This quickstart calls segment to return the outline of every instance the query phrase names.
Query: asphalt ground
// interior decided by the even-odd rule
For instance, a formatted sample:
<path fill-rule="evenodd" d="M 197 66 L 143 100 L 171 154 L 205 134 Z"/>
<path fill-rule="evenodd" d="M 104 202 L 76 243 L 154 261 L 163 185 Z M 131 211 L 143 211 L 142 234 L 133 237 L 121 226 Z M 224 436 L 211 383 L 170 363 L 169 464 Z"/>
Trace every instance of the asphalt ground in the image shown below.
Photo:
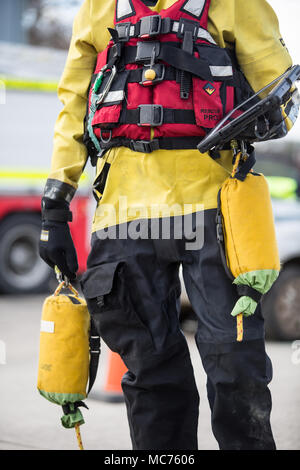
<path fill-rule="evenodd" d="M 60 407 L 50 403 L 39 395 L 36 387 L 39 344 L 39 334 L 41 313 L 44 297 L 40 296 L 21 297 L 4 296 L 0 298 L 0 352 L 5 345 L 6 353 L 6 364 L 0 364 L 0 450 L 77 450 L 77 445 L 74 430 L 65 430 L 60 423 L 61 411 Z M 300 349 L 296 349 L 298 343 L 272 343 L 267 343 L 268 353 L 272 360 L 274 369 L 274 378 L 271 384 L 273 400 L 272 425 L 278 449 L 291 450 L 300 450 Z M 98 376 L 92 395 L 86 400 L 89 410 L 83 410 L 86 423 L 81 429 L 84 446 L 87 450 L 131 450 L 131 445 L 125 407 L 124 403 L 107 403 L 99 400 L 99 396 L 103 389 L 107 371 L 107 351 L 103 345 Z M 199 450 L 212 450 L 218 448 L 210 428 L 210 413 L 206 396 L 205 376 L 192 334 L 187 334 L 193 364 L 201 400 L 199 426 Z M 0 353 L 0 362 L 4 362 L 4 357 Z"/>

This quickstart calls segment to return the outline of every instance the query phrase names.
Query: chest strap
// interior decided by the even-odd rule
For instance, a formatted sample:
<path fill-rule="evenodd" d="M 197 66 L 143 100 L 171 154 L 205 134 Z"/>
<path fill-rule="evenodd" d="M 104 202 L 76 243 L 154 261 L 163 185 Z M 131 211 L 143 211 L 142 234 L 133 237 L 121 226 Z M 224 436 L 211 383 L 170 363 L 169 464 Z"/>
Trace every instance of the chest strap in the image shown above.
<path fill-rule="evenodd" d="M 92 159 L 92 163 L 95 167 L 98 157 L 103 157 L 104 153 L 109 149 L 115 147 L 124 147 L 128 148 L 133 151 L 143 153 L 150 153 L 156 150 L 167 150 L 188 149 L 188 150 L 197 148 L 197 145 L 201 139 L 201 135 L 196 137 L 164 137 L 156 138 L 150 141 L 142 140 L 135 140 L 124 137 L 120 137 L 114 138 L 107 142 L 100 142 L 100 144 L 102 151 L 99 155 L 95 155 L 94 162 Z"/>
<path fill-rule="evenodd" d="M 207 61 L 192 55 L 179 48 L 179 45 L 170 45 L 167 43 L 163 43 L 148 41 L 137 43 L 137 46 L 130 46 L 126 47 L 121 51 L 117 44 L 111 47 L 108 52 L 108 60 L 109 62 L 117 57 L 119 58 L 119 63 L 121 67 L 130 64 L 144 64 L 150 62 L 154 57 L 155 61 L 161 60 L 174 67 L 179 70 L 182 70 L 190 73 L 204 80 L 213 81 L 213 76 L 212 71 Z"/>
<path fill-rule="evenodd" d="M 196 125 L 196 122 L 194 110 L 188 110 L 164 108 L 162 105 L 154 104 L 148 104 L 144 105 L 139 105 L 137 109 L 124 109 L 121 114 L 119 124 L 136 124 L 139 126 L 154 127 L 169 123 L 176 124 L 192 124 Z"/>
<path fill-rule="evenodd" d="M 197 22 L 181 18 L 180 21 L 176 21 L 169 18 L 163 18 L 159 15 L 152 15 L 141 18 L 135 25 L 129 22 L 119 23 L 115 26 L 120 42 L 127 42 L 132 38 L 149 38 L 160 35 L 173 33 L 177 35 L 178 38 L 183 38 L 186 31 L 191 31 L 193 36 L 194 41 L 201 39 L 208 41 L 212 44 L 216 44 L 216 43 L 208 31 L 203 28 L 201 28 Z"/>

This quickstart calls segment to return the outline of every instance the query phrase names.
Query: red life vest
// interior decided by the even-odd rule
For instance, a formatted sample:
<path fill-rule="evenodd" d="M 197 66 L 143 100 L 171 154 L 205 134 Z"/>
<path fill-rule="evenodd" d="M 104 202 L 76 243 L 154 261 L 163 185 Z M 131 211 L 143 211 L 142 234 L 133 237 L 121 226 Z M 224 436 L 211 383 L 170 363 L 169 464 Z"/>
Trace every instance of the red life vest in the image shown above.
<path fill-rule="evenodd" d="M 91 157 L 100 156 L 108 149 L 115 146 L 126 146 L 133 150 L 147 153 L 159 149 L 195 149 L 200 140 L 230 111 L 242 100 L 243 90 L 249 92 L 249 86 L 227 49 L 218 46 L 207 30 L 208 14 L 211 0 L 178 0 L 170 7 L 157 13 L 152 11 L 140 0 L 116 0 L 115 21 L 115 29 L 110 31 L 112 38 L 105 50 L 99 54 L 89 93 L 85 140 Z"/>

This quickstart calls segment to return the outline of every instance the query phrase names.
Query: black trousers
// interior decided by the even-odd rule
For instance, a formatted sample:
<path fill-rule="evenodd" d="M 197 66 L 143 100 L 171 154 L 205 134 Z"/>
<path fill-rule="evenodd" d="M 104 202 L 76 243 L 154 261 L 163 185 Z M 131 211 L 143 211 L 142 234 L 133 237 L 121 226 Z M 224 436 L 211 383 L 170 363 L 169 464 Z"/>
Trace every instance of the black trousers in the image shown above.
<path fill-rule="evenodd" d="M 253 316 L 244 320 L 244 342 L 236 343 L 236 321 L 230 313 L 238 297 L 235 288 L 225 273 L 221 260 L 215 234 L 215 210 L 207 210 L 204 219 L 204 246 L 199 250 L 186 250 L 186 239 L 99 239 L 98 235 L 93 235 L 91 252 L 88 261 L 88 269 L 82 280 L 82 286 L 92 316 L 102 338 L 110 349 L 120 354 L 129 370 L 121 380 L 126 402 L 133 449 L 153 450 L 158 449 L 178 450 L 197 449 L 197 434 L 199 399 L 186 340 L 180 328 L 179 318 L 181 283 L 179 277 L 179 268 L 181 264 L 187 293 L 198 319 L 196 342 L 207 377 L 207 392 L 212 415 L 212 429 L 221 449 L 240 450 L 275 449 L 270 423 L 271 399 L 268 384 L 272 377 L 272 365 L 265 351 L 263 318 L 259 306 Z"/>

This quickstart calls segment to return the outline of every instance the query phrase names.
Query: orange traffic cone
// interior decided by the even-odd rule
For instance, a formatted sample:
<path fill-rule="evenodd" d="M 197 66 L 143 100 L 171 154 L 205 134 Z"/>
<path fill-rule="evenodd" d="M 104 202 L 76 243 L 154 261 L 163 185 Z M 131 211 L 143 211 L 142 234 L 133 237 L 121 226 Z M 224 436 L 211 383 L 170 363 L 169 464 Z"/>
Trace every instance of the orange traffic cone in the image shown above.
<path fill-rule="evenodd" d="M 121 381 L 123 376 L 127 370 L 125 365 L 119 354 L 115 353 L 110 350 L 108 352 L 108 364 L 106 380 L 104 386 L 99 398 L 104 401 L 115 403 L 118 402 L 123 402 L 124 400 L 123 392 L 121 386 Z"/>

